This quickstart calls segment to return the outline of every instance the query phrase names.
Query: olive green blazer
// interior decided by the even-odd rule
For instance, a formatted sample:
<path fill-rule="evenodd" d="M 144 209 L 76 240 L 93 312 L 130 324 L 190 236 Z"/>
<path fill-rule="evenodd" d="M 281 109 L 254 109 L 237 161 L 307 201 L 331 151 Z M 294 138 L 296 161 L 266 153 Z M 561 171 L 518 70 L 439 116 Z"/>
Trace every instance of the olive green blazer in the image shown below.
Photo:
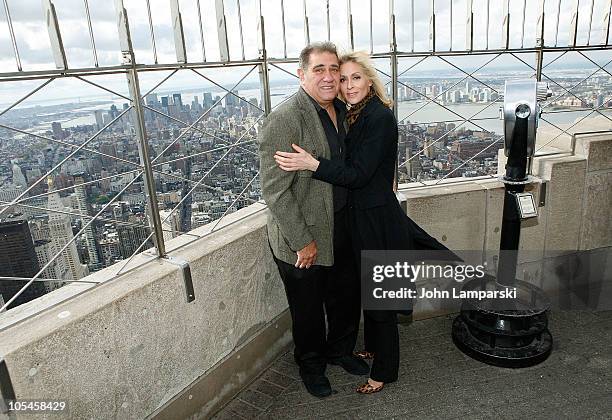
<path fill-rule="evenodd" d="M 315 265 L 329 266 L 333 265 L 333 208 L 332 185 L 312 178 L 312 172 L 308 171 L 286 172 L 280 169 L 273 158 L 276 151 L 294 151 L 290 144 L 295 143 L 316 157 L 330 158 L 330 148 L 321 121 L 310 98 L 301 87 L 296 94 L 281 105 L 266 118 L 258 134 L 261 185 L 263 196 L 269 209 L 267 226 L 270 245 L 276 258 L 290 264 L 295 264 L 297 257 L 296 252 L 315 240 L 318 252 Z"/>

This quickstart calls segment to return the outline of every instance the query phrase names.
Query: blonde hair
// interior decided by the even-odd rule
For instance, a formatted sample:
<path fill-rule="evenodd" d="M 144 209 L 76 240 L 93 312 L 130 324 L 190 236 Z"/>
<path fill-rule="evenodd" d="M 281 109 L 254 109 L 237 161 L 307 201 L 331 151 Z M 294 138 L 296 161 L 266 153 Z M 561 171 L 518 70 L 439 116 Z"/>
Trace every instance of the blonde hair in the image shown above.
<path fill-rule="evenodd" d="M 394 102 L 387 96 L 385 87 L 384 85 L 378 76 L 376 69 L 371 60 L 369 54 L 365 51 L 354 51 L 343 54 L 340 58 L 340 65 L 348 62 L 352 62 L 360 66 L 365 76 L 372 82 L 372 86 L 376 94 L 384 105 L 391 108 Z M 340 98 L 344 100 L 346 98 Z"/>

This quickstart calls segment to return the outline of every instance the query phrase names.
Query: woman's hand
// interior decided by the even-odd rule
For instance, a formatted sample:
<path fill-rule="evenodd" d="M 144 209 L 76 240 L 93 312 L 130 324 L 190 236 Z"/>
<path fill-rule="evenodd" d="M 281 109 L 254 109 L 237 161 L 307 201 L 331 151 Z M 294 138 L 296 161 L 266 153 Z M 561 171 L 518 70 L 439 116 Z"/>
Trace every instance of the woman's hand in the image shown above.
<path fill-rule="evenodd" d="M 277 151 L 274 157 L 279 167 L 285 171 L 291 171 L 308 170 L 313 172 L 316 171 L 319 165 L 319 161 L 303 149 L 295 144 L 292 144 L 293 149 L 298 153 Z"/>

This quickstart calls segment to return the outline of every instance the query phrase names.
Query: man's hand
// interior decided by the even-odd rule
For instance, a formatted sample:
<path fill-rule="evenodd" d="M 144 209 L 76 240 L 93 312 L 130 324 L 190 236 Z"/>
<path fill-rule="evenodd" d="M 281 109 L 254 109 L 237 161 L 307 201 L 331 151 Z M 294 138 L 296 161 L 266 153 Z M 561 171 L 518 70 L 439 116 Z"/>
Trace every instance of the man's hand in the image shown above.
<path fill-rule="evenodd" d="M 313 240 L 302 249 L 297 252 L 297 261 L 295 265 L 296 268 L 308 268 L 315 263 L 317 255 L 317 249 L 316 242 Z"/>

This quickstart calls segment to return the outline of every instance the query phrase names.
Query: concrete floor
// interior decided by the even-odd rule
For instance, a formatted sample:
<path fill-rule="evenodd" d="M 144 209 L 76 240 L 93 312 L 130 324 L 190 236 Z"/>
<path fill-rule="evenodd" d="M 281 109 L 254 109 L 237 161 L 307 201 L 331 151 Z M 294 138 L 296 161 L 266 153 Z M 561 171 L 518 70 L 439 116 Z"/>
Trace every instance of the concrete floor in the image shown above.
<path fill-rule="evenodd" d="M 277 419 L 320 418 L 347 419 L 395 418 L 440 419 L 467 418 L 490 419 L 612 419 L 612 312 L 556 312 L 550 315 L 549 322 L 554 341 L 554 348 L 550 357 L 540 365 L 521 369 L 507 369 L 490 366 L 467 357 L 453 345 L 450 334 L 453 316 L 446 316 L 400 325 L 401 354 L 400 379 L 377 394 L 363 396 L 355 392 L 355 387 L 366 379 L 349 375 L 337 366 L 328 366 L 327 373 L 335 393 L 328 398 L 319 399 L 308 394 L 299 379 L 298 370 L 292 359 L 291 350 L 280 357 L 270 368 L 215 416 L 216 420 L 263 418 Z"/>

